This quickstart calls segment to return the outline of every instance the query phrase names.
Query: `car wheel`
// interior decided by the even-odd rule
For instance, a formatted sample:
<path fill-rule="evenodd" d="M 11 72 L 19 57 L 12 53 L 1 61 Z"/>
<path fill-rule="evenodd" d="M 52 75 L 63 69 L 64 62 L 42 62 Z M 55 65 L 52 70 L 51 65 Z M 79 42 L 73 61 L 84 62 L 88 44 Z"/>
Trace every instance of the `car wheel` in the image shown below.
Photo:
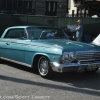
<path fill-rule="evenodd" d="M 39 58 L 38 65 L 38 71 L 41 76 L 45 78 L 50 78 L 53 74 L 53 70 L 51 68 L 49 60 L 44 56 L 43 56 Z"/>
<path fill-rule="evenodd" d="M 85 72 L 95 72 L 99 70 L 99 68 L 94 68 L 96 69 L 89 70 L 85 69 Z"/>

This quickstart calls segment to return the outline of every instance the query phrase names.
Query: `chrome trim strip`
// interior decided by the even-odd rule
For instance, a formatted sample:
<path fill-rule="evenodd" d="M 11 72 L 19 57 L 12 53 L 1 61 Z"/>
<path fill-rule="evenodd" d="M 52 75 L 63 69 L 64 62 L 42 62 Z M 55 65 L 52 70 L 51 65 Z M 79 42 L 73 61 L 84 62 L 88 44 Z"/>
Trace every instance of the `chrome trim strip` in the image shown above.
<path fill-rule="evenodd" d="M 87 67 L 89 65 L 99 65 L 98 68 L 100 68 L 100 62 L 92 63 L 81 64 L 79 63 L 70 63 L 60 64 L 56 62 L 51 62 L 50 64 L 53 70 L 54 71 L 59 72 L 63 72 L 64 67 L 65 68 L 69 69 L 68 68 L 70 69 L 71 67 L 73 70 L 73 66 L 75 68 L 76 67 L 80 68 L 78 69 L 77 68 L 77 72 L 81 67 L 82 68 Z"/>
<path fill-rule="evenodd" d="M 19 43 L 15 42 L 5 41 L 0 41 L 1 42 L 7 43 L 7 42 L 11 43 L 8 45 L 13 44 L 19 45 L 17 44 L 24 46 L 34 46 L 38 48 L 38 47 L 43 48 L 54 48 L 49 46 L 48 47 L 46 46 L 42 46 L 30 44 Z M 31 40 L 30 39 L 30 41 L 31 41 Z"/>
<path fill-rule="evenodd" d="M 86 59 L 88 60 L 77 60 L 81 62 L 90 61 L 97 61 L 97 59 L 88 59 L 90 60 Z M 99 60 L 98 59 L 98 61 L 99 61 Z"/>
<path fill-rule="evenodd" d="M 12 62 L 22 65 L 26 66 L 31 68 L 32 66 L 28 64 L 20 62 L 13 60 L 7 58 L 1 57 L 0 58 L 1 59 Z"/>
<path fill-rule="evenodd" d="M 93 53 L 91 54 L 96 53 L 100 53 L 100 51 L 90 50 L 88 51 L 76 51 L 76 53 L 90 53 L 88 54 Z"/>

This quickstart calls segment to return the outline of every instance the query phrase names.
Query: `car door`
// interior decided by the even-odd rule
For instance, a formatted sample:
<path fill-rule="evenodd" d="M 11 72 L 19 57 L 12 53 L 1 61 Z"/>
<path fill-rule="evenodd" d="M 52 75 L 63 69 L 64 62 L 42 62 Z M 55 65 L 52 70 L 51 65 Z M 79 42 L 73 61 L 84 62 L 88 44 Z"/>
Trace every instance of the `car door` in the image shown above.
<path fill-rule="evenodd" d="M 3 59 L 7 58 L 6 57 L 6 44 L 7 46 L 6 42 L 7 43 L 9 39 L 1 38 L 0 41 L 0 57 Z"/>
<path fill-rule="evenodd" d="M 22 62 L 24 63 L 25 61 L 25 45 L 24 41 L 26 40 L 26 36 L 23 35 L 25 35 L 25 31 L 24 28 L 14 28 L 16 29 L 12 29 L 8 31 L 6 36 L 4 37 L 9 39 L 6 41 L 6 58 L 13 61 Z"/>

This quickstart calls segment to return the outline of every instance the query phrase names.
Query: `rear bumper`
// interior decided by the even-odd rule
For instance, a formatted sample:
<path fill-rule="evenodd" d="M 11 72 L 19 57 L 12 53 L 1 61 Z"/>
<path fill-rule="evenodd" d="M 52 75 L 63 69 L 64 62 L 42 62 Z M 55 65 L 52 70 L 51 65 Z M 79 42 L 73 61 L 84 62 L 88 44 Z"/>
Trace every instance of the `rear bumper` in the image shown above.
<path fill-rule="evenodd" d="M 59 73 L 64 72 L 77 71 L 79 71 L 87 69 L 88 66 L 92 65 L 96 65 L 96 68 L 100 68 L 100 62 L 92 63 L 85 64 L 73 63 L 60 64 L 56 62 L 51 62 L 51 66 L 53 71 L 57 72 L 61 72 Z"/>

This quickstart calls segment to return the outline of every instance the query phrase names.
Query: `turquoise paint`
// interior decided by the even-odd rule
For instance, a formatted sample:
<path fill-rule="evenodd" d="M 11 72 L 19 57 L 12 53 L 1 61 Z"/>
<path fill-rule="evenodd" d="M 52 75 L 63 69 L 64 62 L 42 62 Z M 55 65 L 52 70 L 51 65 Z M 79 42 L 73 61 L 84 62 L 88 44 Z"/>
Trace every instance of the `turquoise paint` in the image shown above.
<path fill-rule="evenodd" d="M 43 39 L 31 40 L 27 40 L 11 39 L 6 39 L 3 37 L 7 34 L 6 33 L 9 29 L 18 28 L 27 28 L 27 26 L 14 26 L 16 27 L 11 27 L 5 30 L 3 34 L 0 39 L 0 57 L 2 57 L 9 58 L 9 59 L 25 63 L 29 65 L 32 65 L 33 60 L 36 55 L 43 55 L 48 57 L 51 62 L 59 62 L 60 59 L 64 51 L 65 52 L 70 52 L 83 51 L 87 51 L 95 49 L 98 51 L 100 51 L 100 47 L 92 44 L 88 44 L 80 42 L 73 41 L 65 39 Z M 8 42 L 10 42 L 10 45 L 5 44 Z"/>

